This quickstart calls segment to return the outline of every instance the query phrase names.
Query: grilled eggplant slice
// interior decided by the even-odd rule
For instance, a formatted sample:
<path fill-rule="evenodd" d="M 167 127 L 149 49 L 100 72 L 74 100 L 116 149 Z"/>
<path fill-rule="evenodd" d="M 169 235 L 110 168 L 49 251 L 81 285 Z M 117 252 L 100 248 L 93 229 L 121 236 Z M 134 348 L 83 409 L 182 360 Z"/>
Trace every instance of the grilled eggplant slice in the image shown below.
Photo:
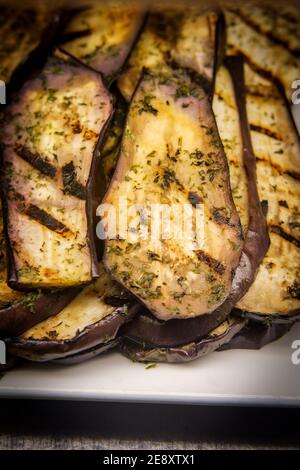
<path fill-rule="evenodd" d="M 299 8 L 284 4 L 280 5 L 280 10 L 276 4 L 276 6 L 268 5 L 269 6 L 248 5 L 246 4 L 241 7 L 232 8 L 233 12 L 239 16 L 246 23 L 255 30 L 266 36 L 275 43 L 282 45 L 285 48 L 294 56 L 300 56 L 300 12 Z"/>
<path fill-rule="evenodd" d="M 185 73 L 175 73 L 166 76 L 145 74 L 135 94 L 130 107 L 116 171 L 104 201 L 119 211 L 121 202 L 125 200 L 128 208 L 128 239 L 107 239 L 104 262 L 114 277 L 144 303 L 157 318 L 164 320 L 175 318 L 190 318 L 212 312 L 227 299 L 231 287 L 232 275 L 238 263 L 242 245 L 242 238 L 240 222 L 231 194 L 227 161 L 224 153 L 208 98 L 201 87 L 192 83 Z M 187 237 L 176 236 L 182 229 L 181 217 L 172 219 L 175 236 L 161 234 L 153 224 L 151 237 L 140 236 L 137 232 L 147 224 L 153 207 L 159 203 L 169 207 L 189 205 L 194 221 L 199 215 L 199 206 L 203 207 L 203 225 L 199 229 L 192 227 Z M 136 214 L 130 215 L 130 207 L 139 204 L 139 217 L 136 222 Z M 121 226 L 117 226 L 116 234 L 121 233 Z M 205 234 L 205 241 L 201 237 L 201 228 Z M 184 89 L 184 96 L 180 93 Z"/>
<path fill-rule="evenodd" d="M 219 131 L 229 163 L 230 177 L 233 197 L 240 216 L 245 240 L 239 264 L 236 270 L 230 294 L 224 303 L 211 315 L 204 315 L 198 318 L 186 320 L 171 320 L 167 322 L 161 322 L 145 312 L 141 314 L 131 323 L 125 326 L 122 333 L 127 339 L 141 344 L 144 342 L 148 345 L 169 348 L 183 346 L 194 341 L 199 341 L 203 339 L 224 320 L 235 304 L 245 293 L 254 280 L 259 265 L 268 249 L 269 241 L 266 222 L 262 210 L 256 185 L 256 174 L 255 157 L 251 144 L 249 126 L 247 120 L 243 71 L 243 60 L 238 57 L 228 57 L 225 62 L 226 66 L 220 68 L 216 78 L 215 91 L 213 106 Z"/>
<path fill-rule="evenodd" d="M 150 14 L 138 42 L 129 59 L 124 71 L 118 80 L 118 85 L 125 99 L 130 101 L 143 69 L 145 68 L 157 73 L 170 72 L 170 67 L 173 62 L 182 67 L 196 73 L 205 89 L 211 93 L 216 67 L 222 56 L 223 46 L 225 42 L 223 37 L 224 27 L 223 17 L 219 12 L 212 10 L 204 11 L 190 10 L 186 11 L 175 10 L 166 12 L 159 12 Z"/>
<path fill-rule="evenodd" d="M 245 320 L 233 318 L 229 318 L 206 336 L 200 340 L 192 342 L 184 346 L 180 347 L 164 348 L 149 346 L 146 344 L 142 345 L 142 344 L 127 340 L 123 340 L 120 346 L 122 354 L 134 361 L 143 362 L 162 362 L 175 363 L 188 362 L 204 356 L 214 351 L 231 340 L 245 325 Z"/>
<path fill-rule="evenodd" d="M 46 294 L 39 291 L 26 294 L 13 290 L 7 285 L 6 280 L 5 238 L 3 231 L 3 220 L 0 202 L 0 225 L 1 229 L 0 236 L 0 337 L 20 335 L 28 329 L 52 315 L 56 314 L 69 303 L 79 290 L 75 288 L 72 288 L 61 291 L 53 291 Z"/>
<path fill-rule="evenodd" d="M 111 279 L 100 263 L 99 267 L 100 277 L 90 285 L 85 287 L 60 313 L 38 324 L 18 337 L 7 340 L 9 352 L 17 356 L 33 361 L 43 362 L 75 355 L 99 346 L 100 347 L 108 346 L 116 337 L 121 326 L 132 318 L 140 306 L 132 301 L 127 293 L 115 283 Z"/>
<path fill-rule="evenodd" d="M 289 332 L 293 324 L 282 324 L 268 323 L 264 324 L 251 321 L 248 321 L 244 327 L 228 342 L 222 345 L 218 350 L 220 351 L 234 349 L 248 349 L 255 350 L 260 349 L 266 345 L 279 339 Z"/>
<path fill-rule="evenodd" d="M 284 322 L 293 321 L 300 315 L 300 298 L 299 294 L 300 278 L 300 214 L 299 210 L 300 190 L 300 146 L 299 137 L 293 123 L 284 98 L 275 86 L 269 81 L 260 79 L 250 68 L 246 66 L 247 102 L 247 109 L 251 132 L 252 141 L 257 162 L 257 181 L 260 199 L 268 206 L 267 219 L 271 242 L 270 247 L 259 268 L 257 276 L 255 281 L 247 293 L 237 304 L 237 311 L 255 320 Z"/>
<path fill-rule="evenodd" d="M 300 43 L 299 33 L 300 23 L 299 10 L 295 8 L 295 14 L 292 21 L 285 15 L 281 15 L 281 7 L 274 19 L 272 9 L 267 15 L 266 11 L 259 13 L 259 8 L 254 9 L 250 6 L 244 10 L 242 7 L 236 10 L 227 10 L 225 14 L 227 26 L 227 40 L 229 49 L 228 53 L 241 53 L 246 59 L 249 64 L 257 71 L 269 78 L 278 80 L 281 84 L 285 91 L 286 96 L 289 100 L 293 91 L 291 87 L 292 83 L 300 77 L 300 58 L 295 53 L 295 49 L 299 49 Z M 280 15 L 281 19 L 278 25 L 277 21 Z M 272 35 L 268 34 L 272 27 Z M 294 35 L 294 29 L 299 31 Z M 248 13 L 251 8 L 252 14 Z"/>
<path fill-rule="evenodd" d="M 7 112 L 3 131 L 4 189 L 3 204 L 9 253 L 8 283 L 11 287 L 20 289 L 37 288 L 57 288 L 84 285 L 97 276 L 97 266 L 95 250 L 93 223 L 95 208 L 98 202 L 95 185 L 95 177 L 99 160 L 98 151 L 101 139 L 112 112 L 111 98 L 104 85 L 100 75 L 74 62 L 66 56 L 59 54 L 50 58 L 42 72 L 34 79 L 27 82 L 9 106 Z"/>
<path fill-rule="evenodd" d="M 83 11 L 79 11 L 72 19 L 68 25 L 61 40 L 61 46 L 63 50 L 90 67 L 97 71 L 101 72 L 106 79 L 110 82 L 118 73 L 122 67 L 135 41 L 144 20 L 144 12 L 136 7 L 125 5 L 116 5 L 110 4 L 110 6 L 94 6 Z"/>

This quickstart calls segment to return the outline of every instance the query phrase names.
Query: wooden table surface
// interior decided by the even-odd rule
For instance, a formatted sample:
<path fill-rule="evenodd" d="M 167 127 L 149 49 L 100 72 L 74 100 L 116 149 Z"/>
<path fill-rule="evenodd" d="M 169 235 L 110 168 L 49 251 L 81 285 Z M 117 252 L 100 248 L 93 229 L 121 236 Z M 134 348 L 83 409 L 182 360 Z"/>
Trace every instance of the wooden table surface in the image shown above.
<path fill-rule="evenodd" d="M 0 449 L 113 449 L 185 449 L 189 450 L 204 449 L 257 449 L 261 448 L 300 449 L 300 409 L 285 409 L 193 406 L 174 405 L 127 404 L 119 403 L 8 400 L 1 399 L 0 404 Z"/>

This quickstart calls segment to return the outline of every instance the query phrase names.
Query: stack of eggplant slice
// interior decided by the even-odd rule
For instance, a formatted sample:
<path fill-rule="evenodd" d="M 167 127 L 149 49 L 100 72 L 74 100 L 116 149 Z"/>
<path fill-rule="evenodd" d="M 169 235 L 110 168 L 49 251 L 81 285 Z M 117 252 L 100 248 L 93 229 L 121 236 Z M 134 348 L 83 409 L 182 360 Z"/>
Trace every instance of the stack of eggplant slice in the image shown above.
<path fill-rule="evenodd" d="M 113 346 L 119 327 L 130 319 L 139 306 L 133 303 L 103 270 L 102 264 L 97 261 L 93 221 L 97 206 L 101 200 L 100 168 L 100 148 L 112 115 L 112 99 L 99 72 L 94 71 L 62 51 L 56 50 L 49 58 L 43 69 L 36 71 L 13 98 L 6 111 L 2 137 L 4 170 L 2 185 L 8 258 L 8 285 L 3 281 L 4 288 L 21 301 L 12 305 L 1 312 L 0 325 L 1 337 L 7 337 L 8 349 L 17 356 L 43 361 L 74 356 L 82 350 L 93 349 Z"/>
<path fill-rule="evenodd" d="M 172 9 L 145 13 L 132 7 L 112 5 L 106 8 L 95 6 L 75 11 L 64 30 L 56 36 L 59 47 L 48 53 L 43 67 L 32 71 L 21 88 L 13 95 L 5 113 L 1 136 L 3 168 L 2 184 L 3 226 L 0 248 L 0 337 L 5 338 L 12 357 L 34 361 L 73 364 L 92 358 L 117 345 L 126 357 L 142 362 L 186 362 L 202 357 L 212 351 L 234 348 L 259 348 L 285 334 L 300 317 L 299 277 L 300 255 L 299 218 L 300 182 L 300 142 L 289 108 L 292 81 L 300 78 L 299 11 L 285 6 L 280 16 L 270 8 L 248 6 L 225 10 Z M 102 202 L 121 212 L 123 201 L 137 210 L 129 215 L 126 236 L 109 237 L 102 246 L 96 235 L 96 208 Z M 48 20 L 39 12 L 40 23 L 27 51 L 25 35 L 18 59 L 10 67 L 11 76 L 28 55 L 37 55 Z M 152 208 L 161 204 L 174 210 L 171 228 L 156 218 L 158 233 L 152 233 Z M 189 205 L 191 217 L 200 222 L 201 230 L 193 224 L 187 238 L 180 236 L 183 221 L 175 209 Z M 119 235 L 125 227 L 117 217 L 116 228 Z M 101 233 L 105 231 L 105 219 L 99 223 Z M 0 54 L 2 67 L 8 66 Z"/>

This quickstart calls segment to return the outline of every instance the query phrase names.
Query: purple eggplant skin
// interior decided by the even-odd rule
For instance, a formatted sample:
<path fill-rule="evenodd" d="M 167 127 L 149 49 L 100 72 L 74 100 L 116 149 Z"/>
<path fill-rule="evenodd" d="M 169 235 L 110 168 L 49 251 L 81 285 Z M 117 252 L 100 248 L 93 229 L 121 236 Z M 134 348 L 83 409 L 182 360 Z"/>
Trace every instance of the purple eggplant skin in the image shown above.
<path fill-rule="evenodd" d="M 265 324 L 288 325 L 292 325 L 296 322 L 300 321 L 300 313 L 298 310 L 293 312 L 289 315 L 280 315 L 276 314 L 272 315 L 260 314 L 258 311 L 257 313 L 245 311 L 234 307 L 232 314 L 238 317 L 245 317 L 250 320 L 257 323 L 264 325 Z"/>
<path fill-rule="evenodd" d="M 22 59 L 15 69 L 11 72 L 10 76 L 4 78 L 7 88 L 7 102 L 9 102 L 11 95 L 19 90 L 25 81 L 29 80 L 34 75 L 43 67 L 48 56 L 51 52 L 57 41 L 60 36 L 60 34 L 70 17 L 71 12 L 59 9 L 49 14 L 47 23 L 44 29 L 42 30 L 40 40 L 36 47 L 26 56 L 22 58 Z M 32 23 L 26 27 L 34 27 Z"/>
<path fill-rule="evenodd" d="M 51 361 L 53 364 L 70 365 L 75 365 L 92 359 L 117 347 L 120 342 L 120 338 L 116 338 L 106 343 L 100 344 L 94 347 L 75 354 Z"/>
<path fill-rule="evenodd" d="M 9 354 L 7 358 L 6 359 L 6 364 L 0 364 L 0 376 L 1 378 L 1 374 L 5 373 L 10 370 L 15 368 L 17 366 L 23 362 L 22 359 L 19 358 L 15 356 L 13 356 Z"/>
<path fill-rule="evenodd" d="M 62 170 L 63 182 L 63 192 L 74 199 L 78 200 L 78 207 L 85 200 L 85 209 L 81 209 L 86 216 L 87 232 L 85 238 L 85 247 L 78 248 L 79 238 L 72 246 L 72 250 L 76 248 L 77 254 L 69 253 L 69 258 L 73 259 L 73 265 L 84 248 L 88 254 L 90 265 L 90 273 L 83 273 L 82 281 L 73 280 L 69 266 L 70 282 L 63 276 L 59 276 L 59 266 L 57 275 L 48 278 L 47 271 L 53 271 L 53 265 L 50 270 L 45 265 L 43 274 L 36 276 L 33 280 L 28 282 L 28 274 L 24 276 L 22 267 L 28 265 L 31 271 L 37 267 L 30 265 L 29 261 L 19 260 L 19 271 L 16 265 L 16 254 L 8 227 L 13 226 L 10 214 L 13 206 L 9 202 L 11 195 L 10 172 L 4 175 L 2 188 L 3 212 L 5 223 L 5 233 L 7 244 L 8 276 L 8 284 L 11 288 L 24 291 L 41 288 L 45 289 L 66 288 L 85 285 L 98 276 L 98 268 L 94 224 L 96 220 L 96 208 L 101 198 L 98 193 L 102 186 L 98 184 L 97 178 L 100 161 L 99 151 L 108 126 L 110 121 L 113 109 L 112 98 L 105 86 L 101 75 L 80 64 L 67 55 L 58 50 L 49 59 L 41 74 L 40 73 L 33 79 L 27 82 L 11 104 L 7 109 L 7 113 L 11 112 L 12 108 L 32 86 L 43 87 L 43 73 L 47 74 L 48 80 L 56 81 L 60 84 L 64 73 L 73 77 L 81 74 L 94 81 L 103 92 L 103 101 L 105 101 L 105 123 L 102 119 L 101 125 L 91 152 L 91 162 L 87 180 L 83 190 L 76 180 L 76 169 L 68 168 L 65 179 L 63 171 L 73 163 L 68 161 L 68 157 L 64 163 L 69 163 L 61 168 L 56 168 L 52 161 L 50 166 L 46 159 L 46 169 L 40 169 L 40 156 L 35 153 L 33 148 L 31 156 L 34 160 L 33 165 L 41 172 L 46 174 L 45 178 L 56 178 L 55 174 Z M 62 227 L 63 231 L 67 228 L 50 215 L 51 222 L 55 222 L 57 226 L 49 228 L 49 221 L 43 221 L 39 214 L 30 215 L 30 219 L 40 221 L 37 225 L 48 233 L 54 233 Z M 3 139 L 3 158 L 8 164 L 10 148 Z M 31 201 L 21 196 L 21 205 L 28 214 L 28 208 L 32 207 Z M 68 128 L 68 133 L 81 134 L 79 121 L 79 128 Z M 20 283 L 19 275 L 21 271 L 24 278 Z M 49 100 L 49 109 L 55 105 Z M 42 259 L 38 271 L 43 268 Z M 69 180 L 74 177 L 75 185 Z M 51 169 L 54 175 L 47 175 Z M 77 190 L 82 189 L 82 196 Z M 43 209 L 44 215 L 50 216 Z M 34 206 L 39 212 L 40 208 Z"/>
<path fill-rule="evenodd" d="M 279 339 L 289 332 L 293 325 L 292 323 L 284 323 L 280 324 L 276 323 L 270 323 L 260 324 L 250 320 L 228 343 L 222 345 L 218 350 L 219 351 L 229 350 L 234 349 L 243 349 L 258 350 L 266 345 Z"/>
<path fill-rule="evenodd" d="M 205 338 L 207 334 L 223 322 L 229 314 L 237 301 L 242 298 L 254 280 L 259 265 L 269 247 L 269 240 L 267 226 L 258 195 L 256 184 L 256 167 L 255 158 L 252 147 L 245 104 L 245 96 L 243 70 L 243 60 L 239 57 L 230 57 L 225 59 L 225 64 L 231 74 L 238 108 L 240 116 L 240 125 L 243 144 L 243 160 L 246 172 L 248 176 L 249 223 L 239 264 L 235 272 L 230 295 L 220 307 L 212 313 L 196 318 L 184 320 L 170 320 L 165 322 L 154 319 L 150 313 L 144 311 L 132 322 L 123 328 L 121 334 L 126 338 L 141 344 L 145 343 L 149 345 L 169 348 L 179 346 Z"/>
<path fill-rule="evenodd" d="M 78 289 L 74 288 L 70 288 L 62 291 L 49 292 L 45 294 L 43 293 L 32 293 L 6 307 L 0 309 L 0 337 L 12 337 L 20 335 L 38 323 L 58 313 L 78 294 Z"/>
<path fill-rule="evenodd" d="M 183 346 L 167 348 L 162 348 L 131 341 L 125 338 L 120 345 L 120 350 L 123 355 L 134 361 L 141 362 L 151 362 L 158 363 L 160 362 L 175 363 L 189 362 L 204 356 L 214 351 L 231 340 L 235 335 L 239 333 L 246 323 L 246 320 L 239 320 L 235 319 L 225 332 L 219 335 L 208 335 L 200 340 L 198 341 L 194 341 Z"/>
<path fill-rule="evenodd" d="M 112 314 L 97 322 L 87 327 L 76 336 L 69 340 L 63 340 L 59 341 L 46 339 L 36 340 L 32 339 L 13 338 L 7 339 L 7 348 L 10 353 L 17 356 L 31 361 L 40 362 L 52 361 L 56 359 L 60 359 L 87 351 L 100 345 L 103 346 L 115 339 L 121 326 L 135 315 L 140 306 L 135 304 L 128 308 L 125 316 L 122 309 L 117 309 Z"/>

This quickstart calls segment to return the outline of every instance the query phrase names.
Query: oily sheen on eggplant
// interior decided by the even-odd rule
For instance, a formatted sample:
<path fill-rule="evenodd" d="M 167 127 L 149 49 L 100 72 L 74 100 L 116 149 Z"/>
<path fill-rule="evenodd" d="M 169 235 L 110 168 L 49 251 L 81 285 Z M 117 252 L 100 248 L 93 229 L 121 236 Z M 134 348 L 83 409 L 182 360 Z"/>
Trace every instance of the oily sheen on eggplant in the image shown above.
<path fill-rule="evenodd" d="M 242 245 L 242 238 L 240 222 L 231 194 L 227 161 L 224 153 L 208 98 L 202 88 L 192 82 L 184 72 L 174 72 L 170 75 L 144 75 L 135 94 L 130 107 L 116 171 L 105 198 L 104 202 L 119 211 L 124 200 L 129 208 L 138 203 L 138 217 L 128 211 L 128 227 L 127 238 L 106 239 L 104 262 L 114 278 L 139 298 L 156 317 L 163 320 L 175 318 L 191 318 L 212 312 L 227 298 L 231 288 L 232 274 L 238 263 Z M 177 236 L 182 228 L 181 220 L 176 217 L 172 218 L 173 230 L 165 237 L 151 219 L 151 236 L 144 238 L 143 230 L 151 214 L 152 207 L 162 204 L 168 207 L 182 207 L 187 203 L 194 219 L 199 216 L 199 207 L 203 207 L 204 217 L 199 231 L 192 227 L 189 235 Z M 120 234 L 121 226 L 117 224 L 116 234 Z M 198 236 L 202 229 L 206 237 Z M 182 88 L 186 92 L 181 95 Z"/>
<path fill-rule="evenodd" d="M 230 317 L 220 325 L 203 338 L 197 341 L 196 340 L 183 346 L 164 348 L 157 346 L 144 345 L 126 339 L 121 342 L 120 349 L 122 354 L 134 361 L 145 362 L 160 362 L 177 363 L 188 362 L 200 358 L 217 349 L 231 340 L 235 335 L 239 333 L 244 326 L 246 322 L 245 320 Z"/>
<path fill-rule="evenodd" d="M 158 73 L 171 71 L 171 66 L 174 62 L 181 67 L 188 68 L 191 72 L 196 73 L 198 78 L 207 91 L 211 92 L 217 64 L 221 59 L 224 46 L 224 20 L 222 14 L 216 10 L 199 11 L 195 9 L 184 9 L 186 10 L 161 11 L 149 14 L 145 26 L 135 47 L 125 67 L 124 71 L 118 79 L 118 85 L 125 99 L 130 101 L 140 76 L 144 68 Z"/>
<path fill-rule="evenodd" d="M 237 301 L 242 297 L 253 282 L 259 265 L 265 254 L 269 244 L 266 222 L 261 207 L 256 185 L 256 176 L 255 157 L 252 148 L 246 110 L 243 70 L 243 60 L 238 57 L 227 57 L 224 66 L 221 67 L 216 77 L 213 107 L 221 139 L 225 150 L 229 165 L 231 187 L 233 196 L 242 224 L 244 236 L 244 244 L 238 267 L 235 272 L 229 297 L 225 301 L 213 314 L 187 320 L 171 320 L 167 322 L 160 322 L 145 312 L 141 314 L 130 324 L 125 326 L 122 332 L 127 339 L 142 344 L 168 348 L 183 346 L 191 342 L 202 340 L 225 319 Z"/>
<path fill-rule="evenodd" d="M 106 80 L 110 82 L 118 73 L 121 69 L 127 58 L 143 23 L 144 17 L 144 12 L 136 4 L 135 6 L 115 4 L 95 6 L 80 11 L 72 17 L 72 19 L 67 26 L 61 39 L 61 47 L 68 53 L 93 69 L 102 73 Z"/>
<path fill-rule="evenodd" d="M 299 317 L 300 309 L 300 297 L 299 293 L 300 279 L 300 215 L 299 211 L 300 189 L 300 147 L 299 136 L 295 128 L 284 98 L 276 86 L 269 81 L 262 78 L 251 69 L 246 66 L 247 104 L 247 109 L 251 131 L 251 136 L 257 163 L 257 181 L 260 198 L 268 208 L 267 219 L 271 242 L 270 247 L 259 268 L 257 276 L 255 281 L 247 293 L 237 304 L 237 308 L 240 313 L 259 321 L 293 322 Z"/>
<path fill-rule="evenodd" d="M 61 312 L 34 326 L 18 337 L 7 339 L 8 350 L 12 354 L 33 361 L 41 362 L 64 358 L 87 352 L 94 348 L 104 350 L 115 344 L 115 339 L 121 326 L 132 318 L 140 306 L 134 303 L 127 293 L 115 283 L 111 279 L 100 263 L 99 267 L 100 277 L 80 292 Z"/>
<path fill-rule="evenodd" d="M 268 78 L 279 81 L 285 92 L 286 97 L 290 100 L 293 91 L 292 83 L 300 78 L 300 59 L 299 55 L 300 45 L 300 38 L 299 34 L 300 22 L 299 8 L 290 6 L 290 10 L 288 14 L 284 14 L 284 4 L 278 8 L 271 8 L 265 9 L 248 5 L 235 8 L 231 10 L 226 10 L 225 14 L 227 29 L 227 37 L 228 53 L 239 53 L 243 55 L 248 63 L 257 71 Z"/>
<path fill-rule="evenodd" d="M 11 287 L 23 289 L 34 288 L 58 288 L 83 285 L 91 281 L 97 274 L 93 221 L 97 199 L 95 180 L 99 163 L 98 149 L 112 111 L 112 101 L 99 74 L 75 62 L 64 54 L 58 53 L 49 58 L 41 74 L 26 83 L 7 108 L 2 140 L 4 169 L 3 186 L 3 205 L 8 247 L 8 282 Z"/>

